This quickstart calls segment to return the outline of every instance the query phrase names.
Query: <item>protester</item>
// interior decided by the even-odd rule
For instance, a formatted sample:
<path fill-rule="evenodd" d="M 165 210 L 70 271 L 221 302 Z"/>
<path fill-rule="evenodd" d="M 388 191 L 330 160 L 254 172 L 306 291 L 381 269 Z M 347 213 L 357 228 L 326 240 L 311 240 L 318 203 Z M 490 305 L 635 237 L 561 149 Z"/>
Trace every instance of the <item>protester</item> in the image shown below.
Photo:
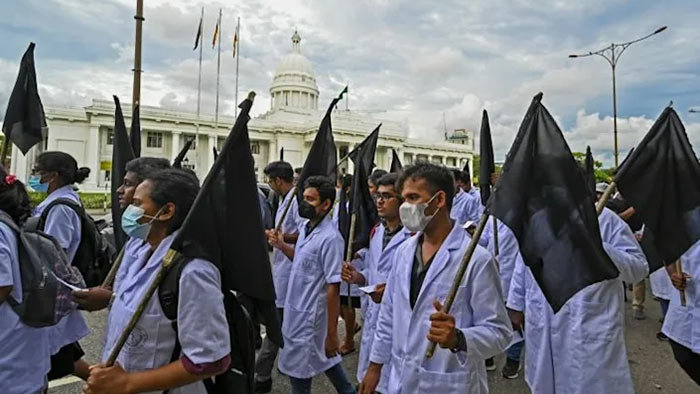
<path fill-rule="evenodd" d="M 555 314 L 540 289 L 531 271 L 521 260 L 517 263 L 510 287 L 508 300 L 513 326 L 518 329 L 524 329 L 526 343 L 525 352 L 525 380 L 534 394 L 555 393 L 634 393 L 624 339 L 624 306 L 623 295 L 620 289 L 623 281 L 634 284 L 649 273 L 647 263 L 640 246 L 628 225 L 612 211 L 606 208 L 599 216 L 599 226 L 604 248 L 619 271 L 617 278 L 592 284 L 577 293 Z"/>
<path fill-rule="evenodd" d="M 294 169 L 294 178 L 293 182 L 294 186 L 297 186 L 297 182 L 300 176 L 302 171 L 302 167 L 298 167 Z"/>
<path fill-rule="evenodd" d="M 387 174 L 387 171 L 380 169 L 375 169 L 370 176 L 367 182 L 368 182 L 369 190 L 371 196 L 375 196 L 378 186 L 378 180 L 383 176 Z"/>
<path fill-rule="evenodd" d="M 669 273 L 664 269 L 658 269 L 649 275 L 650 288 L 653 295 L 659 303 L 662 314 L 661 323 L 664 322 L 672 295 L 673 289 L 673 285 L 670 279 Z M 667 336 L 661 331 L 656 332 L 656 338 L 660 340 L 668 340 Z"/>
<path fill-rule="evenodd" d="M 494 259 L 484 248 L 477 245 L 449 314 L 441 309 L 469 243 L 466 232 L 450 220 L 449 213 L 455 193 L 453 177 L 446 168 L 428 163 L 419 163 L 404 169 L 397 183 L 404 201 L 400 208 L 401 221 L 407 230 L 419 232 L 415 236 L 401 244 L 395 254 L 392 271 L 383 297 L 368 369 L 360 386 L 360 393 L 369 394 L 376 390 L 384 366 L 390 369 L 387 393 L 416 393 L 420 392 L 441 393 L 462 392 L 479 393 L 488 392 L 484 360 L 503 351 L 511 338 L 511 330 L 503 300 L 499 276 Z M 441 346 L 430 359 L 424 358 L 429 340 Z"/>
<path fill-rule="evenodd" d="M 700 256 L 700 242 L 697 242 L 687 251 L 680 258 L 682 273 L 677 272 L 677 262 L 667 266 L 666 268 L 671 277 L 672 285 L 679 291 L 671 291 L 670 303 L 663 324 L 662 331 L 668 338 L 675 358 L 681 368 L 700 386 L 700 338 L 697 334 L 697 327 L 700 327 L 700 267 L 698 263 Z M 685 294 L 686 304 L 681 306 L 681 291 Z"/>
<path fill-rule="evenodd" d="M 170 168 L 170 162 L 166 159 L 150 157 L 141 157 L 129 161 L 126 165 L 126 172 L 122 184 L 117 190 L 118 199 L 120 208 L 124 209 L 133 203 L 133 196 L 136 188 L 143 180 L 159 171 Z M 114 284 L 108 287 L 95 287 L 91 288 L 86 291 L 73 291 L 74 300 L 82 309 L 90 311 L 95 311 L 103 309 L 107 307 L 112 296 L 114 287 L 126 270 L 120 265 Z M 128 248 L 129 243 L 136 243 L 148 249 L 148 245 L 145 241 L 138 239 L 129 239 L 125 245 L 125 249 L 134 250 L 135 244 Z"/>
<path fill-rule="evenodd" d="M 48 193 L 47 197 L 34 209 L 33 216 L 39 217 L 52 202 L 58 199 L 65 199 L 70 200 L 78 206 L 82 206 L 80 199 L 74 188 L 74 184 L 81 183 L 88 177 L 90 170 L 84 167 L 78 168 L 76 160 L 67 153 L 55 151 L 41 153 L 37 158 L 28 185 L 37 192 Z M 49 380 L 57 379 L 70 374 L 86 379 L 88 375 L 88 364 L 81 358 L 85 354 L 77 341 L 89 334 L 89 330 L 80 312 L 76 310 L 64 318 L 56 325 L 48 328 L 51 353 L 51 370 L 48 376 Z M 47 215 L 43 231 L 55 238 L 58 243 L 65 251 L 69 261 L 74 261 L 82 237 L 81 220 L 77 213 L 71 208 L 64 204 L 53 205 Z"/>
<path fill-rule="evenodd" d="M 293 184 L 293 169 L 289 163 L 282 161 L 276 161 L 268 164 L 264 170 L 267 182 L 273 192 L 279 196 L 281 203 L 275 218 L 275 222 L 279 232 L 275 229 L 266 231 L 268 242 L 275 237 L 282 237 L 286 234 L 298 234 L 298 226 L 302 220 L 299 215 Z M 278 346 L 266 337 L 263 341 L 261 349 L 256 360 L 255 373 L 255 393 L 269 393 L 272 388 L 272 369 L 279 350 Z M 280 249 L 275 248 L 273 254 L 273 276 L 276 295 L 276 304 L 280 325 L 283 321 L 284 306 L 293 262 Z M 285 211 L 289 204 L 291 204 L 284 217 Z"/>
<path fill-rule="evenodd" d="M 193 258 L 182 270 L 179 281 L 179 298 L 176 325 L 164 315 L 158 297 L 152 297 L 146 305 L 145 311 L 120 353 L 114 366 L 97 365 L 90 367 L 90 376 L 83 392 L 87 394 L 104 393 L 134 393 L 169 390 L 170 394 L 187 393 L 206 393 L 202 380 L 225 371 L 230 362 L 229 330 L 224 309 L 220 272 L 211 262 Z M 151 248 L 125 252 L 123 282 L 117 289 L 108 317 L 103 362 L 107 359 L 161 265 L 166 252 L 177 234 L 199 191 L 198 179 L 180 169 L 166 169 L 151 175 L 136 187 L 131 205 L 126 210 L 122 218 L 123 230 L 132 238 L 145 240 Z"/>
<path fill-rule="evenodd" d="M 22 302 L 23 298 L 20 264 L 18 252 L 18 239 L 16 233 L 8 226 L 0 221 L 0 393 L 9 394 L 42 393 L 46 387 L 46 377 L 50 369 L 50 353 L 48 333 L 47 329 L 30 327 L 23 323 L 9 304 L 10 297 L 18 303 Z M 31 213 L 28 196 L 23 184 L 13 175 L 9 174 L 0 165 L 0 216 L 10 218 L 19 228 Z"/>
<path fill-rule="evenodd" d="M 358 251 L 359 259 L 364 261 L 358 265 L 366 268 L 359 272 L 354 264 L 344 264 L 342 272 L 342 280 L 362 286 L 374 286 L 374 290 L 368 294 L 371 301 L 367 303 L 364 315 L 364 327 L 358 362 L 357 375 L 358 381 L 362 381 L 369 365 L 369 359 L 372 347 L 380 305 L 392 267 L 393 258 L 399 246 L 410 237 L 411 233 L 402 226 L 399 214 L 399 207 L 402 201 L 401 197 L 396 190 L 397 174 L 391 173 L 383 176 L 377 180 L 377 189 L 376 198 L 378 214 L 382 220 L 371 236 L 369 247 Z M 381 393 L 387 392 L 390 368 L 388 366 L 382 370 L 382 375 L 376 390 Z"/>
<path fill-rule="evenodd" d="M 284 318 L 282 329 L 284 343 L 278 364 L 281 372 L 289 376 L 293 393 L 310 393 L 312 378 L 322 373 L 326 375 L 339 393 L 355 393 L 354 389 L 347 377 L 338 354 L 337 320 L 339 313 L 339 286 L 343 253 L 343 239 L 328 215 L 335 197 L 335 189 L 331 180 L 322 176 L 312 176 L 307 178 L 304 185 L 303 200 L 299 207 L 299 216 L 308 219 L 300 230 L 299 238 L 294 248 L 275 236 L 269 238 L 271 244 L 293 261 L 284 309 Z"/>
<path fill-rule="evenodd" d="M 469 221 L 478 223 L 483 209 L 479 193 L 473 194 L 466 192 L 463 188 L 458 186 L 458 184 L 468 185 L 472 191 L 470 179 L 461 171 L 457 169 L 452 169 L 452 172 L 454 180 L 454 187 L 455 193 L 450 213 L 450 217 L 460 225 L 463 225 Z"/>

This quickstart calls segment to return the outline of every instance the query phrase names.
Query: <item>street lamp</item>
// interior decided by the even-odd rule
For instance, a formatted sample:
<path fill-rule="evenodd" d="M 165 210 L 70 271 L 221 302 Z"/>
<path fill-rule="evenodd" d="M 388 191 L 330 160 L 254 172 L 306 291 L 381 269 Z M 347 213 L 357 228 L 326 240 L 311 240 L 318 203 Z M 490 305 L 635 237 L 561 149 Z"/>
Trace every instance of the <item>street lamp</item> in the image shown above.
<path fill-rule="evenodd" d="M 618 167 L 618 142 L 616 93 L 616 82 L 615 73 L 617 62 L 624 51 L 631 45 L 649 38 L 667 29 L 667 25 L 659 28 L 652 33 L 640 38 L 620 44 L 611 43 L 613 44 L 597 51 L 590 52 L 583 54 L 573 54 L 569 55 L 569 58 L 579 58 L 597 55 L 603 57 L 610 64 L 612 71 L 613 105 L 614 135 L 614 147 L 615 167 Z"/>

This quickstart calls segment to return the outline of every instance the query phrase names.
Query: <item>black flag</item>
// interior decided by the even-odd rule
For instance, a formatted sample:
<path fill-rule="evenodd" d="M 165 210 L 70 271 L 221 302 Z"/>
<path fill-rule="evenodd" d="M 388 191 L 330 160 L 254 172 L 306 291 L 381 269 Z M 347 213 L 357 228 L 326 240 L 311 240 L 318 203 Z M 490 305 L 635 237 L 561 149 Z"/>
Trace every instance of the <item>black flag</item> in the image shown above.
<path fill-rule="evenodd" d="M 218 157 L 203 183 L 202 188 L 171 247 L 186 257 L 204 259 L 216 265 L 222 273 L 222 286 L 225 293 L 236 291 L 254 300 L 255 310 L 260 311 L 270 340 L 281 345 L 281 333 L 275 307 L 275 294 L 261 214 L 247 125 L 253 97 L 249 97 L 240 104 L 241 111 Z"/>
<path fill-rule="evenodd" d="M 194 139 L 188 139 L 185 144 L 184 146 L 173 161 L 172 166 L 175 168 L 181 168 L 182 162 L 184 159 L 187 153 L 191 147 L 194 141 Z"/>
<path fill-rule="evenodd" d="M 279 160 L 282 161 L 284 161 L 284 148 L 283 146 L 280 150 L 279 156 Z"/>
<path fill-rule="evenodd" d="M 31 43 L 21 59 L 18 76 L 7 106 L 2 129 L 6 137 L 6 144 L 11 141 L 25 154 L 35 145 L 42 141 L 46 124 L 43 106 L 39 97 L 34 60 L 35 43 Z"/>
<path fill-rule="evenodd" d="M 212 147 L 213 151 L 213 156 L 215 161 L 217 160 L 218 156 L 218 152 L 216 147 Z"/>
<path fill-rule="evenodd" d="M 669 106 L 661 114 L 642 141 L 637 146 L 615 176 L 615 181 L 622 195 L 634 208 L 636 214 L 640 215 L 645 225 L 653 234 L 655 238 L 654 242 L 662 259 L 668 264 L 675 262 L 681 255 L 700 239 L 700 165 L 687 137 L 684 126 L 675 111 Z"/>
<path fill-rule="evenodd" d="M 594 197 L 588 190 L 582 173 L 555 121 L 541 103 L 541 93 L 534 97 L 508 155 L 494 193 L 489 200 L 488 211 L 506 224 L 516 236 L 524 262 L 529 268 L 554 312 L 558 311 L 569 298 L 588 285 L 618 276 L 618 271 L 603 248 L 595 207 Z"/>
<path fill-rule="evenodd" d="M 480 158 L 479 181 L 480 192 L 482 205 L 486 205 L 491 193 L 491 177 L 495 172 L 495 164 L 493 148 L 489 122 L 487 111 L 483 111 L 480 135 Z M 466 169 L 468 172 L 468 165 Z"/>
<path fill-rule="evenodd" d="M 140 118 L 140 107 L 138 104 L 134 106 L 132 113 L 132 120 L 129 137 L 130 137 L 130 143 L 135 157 L 140 157 L 141 151 L 141 141 Z"/>
<path fill-rule="evenodd" d="M 375 165 L 374 160 L 380 127 L 381 123 L 375 129 L 364 141 L 357 146 L 350 158 L 354 164 L 354 171 L 350 197 L 350 206 L 349 215 L 355 215 L 356 219 L 352 248 L 353 253 L 369 245 L 370 232 L 372 228 L 379 220 L 374 200 L 369 191 L 369 186 L 367 181 Z"/>
<path fill-rule="evenodd" d="M 587 146 L 585 160 L 585 175 L 586 183 L 590 192 L 594 195 L 596 195 L 595 188 L 596 188 L 595 167 L 595 162 L 591 151 L 590 146 Z"/>
<path fill-rule="evenodd" d="M 402 169 L 402 164 L 400 160 L 399 156 L 395 149 L 392 149 L 392 159 L 389 173 L 397 173 L 401 171 Z"/>
<path fill-rule="evenodd" d="M 347 86 L 338 97 L 334 98 L 329 106 L 325 115 L 321 122 L 319 129 L 306 159 L 297 183 L 297 197 L 299 204 L 303 199 L 303 186 L 306 179 L 311 176 L 319 175 L 331 177 L 334 183 L 336 180 L 336 169 L 337 165 L 336 148 L 332 132 L 331 118 L 331 114 L 336 105 L 347 91 Z"/>
<path fill-rule="evenodd" d="M 111 210 L 113 226 L 114 239 L 116 250 L 121 250 L 125 242 L 126 238 L 121 228 L 121 219 L 122 211 L 119 206 L 117 190 L 122 184 L 126 171 L 126 163 L 135 158 L 130 144 L 121 107 L 120 102 L 117 96 L 113 96 L 115 104 L 115 123 L 113 132 L 112 143 L 113 150 L 112 154 L 111 173 Z"/>

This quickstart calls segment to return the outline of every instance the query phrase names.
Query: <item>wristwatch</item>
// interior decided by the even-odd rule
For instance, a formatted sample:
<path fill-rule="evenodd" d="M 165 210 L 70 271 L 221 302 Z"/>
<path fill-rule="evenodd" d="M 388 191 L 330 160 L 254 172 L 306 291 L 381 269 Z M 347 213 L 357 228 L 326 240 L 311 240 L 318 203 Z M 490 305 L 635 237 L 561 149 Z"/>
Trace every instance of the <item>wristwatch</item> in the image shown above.
<path fill-rule="evenodd" d="M 467 348 L 466 339 L 462 331 L 458 329 L 456 329 L 457 342 L 457 346 L 449 350 L 453 353 L 462 352 L 466 352 Z"/>

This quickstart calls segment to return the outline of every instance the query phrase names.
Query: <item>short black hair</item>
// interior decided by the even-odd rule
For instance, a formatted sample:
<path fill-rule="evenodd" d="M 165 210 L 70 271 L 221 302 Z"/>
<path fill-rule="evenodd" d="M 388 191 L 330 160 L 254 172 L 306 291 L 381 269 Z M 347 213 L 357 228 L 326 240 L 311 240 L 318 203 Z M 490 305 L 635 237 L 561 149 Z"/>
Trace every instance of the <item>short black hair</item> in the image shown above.
<path fill-rule="evenodd" d="M 30 200 L 24 184 L 18 180 L 13 176 L 7 176 L 9 175 L 2 165 L 0 165 L 0 209 L 9 215 L 17 225 L 21 225 L 25 220 L 31 216 Z"/>
<path fill-rule="evenodd" d="M 426 162 L 421 162 L 405 167 L 400 174 L 397 183 L 401 191 L 406 180 L 410 179 L 414 180 L 421 179 L 425 180 L 430 190 L 431 194 L 435 194 L 439 191 L 444 191 L 446 195 L 446 201 L 448 209 L 451 209 L 455 190 L 454 179 L 452 173 L 444 165 L 438 165 Z"/>
<path fill-rule="evenodd" d="M 394 186 L 395 189 L 399 189 L 396 185 L 397 179 L 398 181 L 399 175 L 396 173 L 388 173 L 379 178 L 376 183 L 375 183 L 377 187 L 380 186 Z"/>
<path fill-rule="evenodd" d="M 302 167 L 298 167 L 294 169 L 294 173 L 298 175 L 300 175 L 302 171 Z"/>
<path fill-rule="evenodd" d="M 140 157 L 129 161 L 126 165 L 126 171 L 134 173 L 140 183 L 141 182 L 156 172 L 159 171 L 171 168 L 171 164 L 167 159 L 151 157 Z"/>
<path fill-rule="evenodd" d="M 304 189 L 310 188 L 314 188 L 318 191 L 322 203 L 326 200 L 330 200 L 332 206 L 333 202 L 334 204 L 336 192 L 334 184 L 331 178 L 324 176 L 316 175 L 318 176 L 311 176 L 306 179 L 304 183 Z"/>
<path fill-rule="evenodd" d="M 263 173 L 269 178 L 278 178 L 283 180 L 287 182 L 292 182 L 294 174 L 292 167 L 288 162 L 282 161 L 272 161 L 264 168 Z"/>
<path fill-rule="evenodd" d="M 387 174 L 388 172 L 382 169 L 375 169 L 372 173 L 369 178 L 369 180 L 373 185 L 377 185 L 378 180 L 383 176 Z"/>
<path fill-rule="evenodd" d="M 180 169 L 172 168 L 155 172 L 145 179 L 152 183 L 150 198 L 161 207 L 171 201 L 175 206 L 175 213 L 168 228 L 168 235 L 181 227 L 195 200 L 199 192 L 200 188 L 198 179 L 190 172 Z"/>
<path fill-rule="evenodd" d="M 63 185 L 67 185 L 75 183 L 82 183 L 89 175 L 91 171 L 88 167 L 79 167 L 78 169 L 77 162 L 72 156 L 67 153 L 58 151 L 49 151 L 41 153 L 37 158 L 35 166 L 38 170 L 46 172 L 57 172 L 61 177 L 63 181 Z"/>
<path fill-rule="evenodd" d="M 452 171 L 453 176 L 456 181 L 460 181 L 464 183 L 468 183 L 469 181 L 469 177 L 463 171 L 459 169 L 454 168 L 450 171 Z"/>

